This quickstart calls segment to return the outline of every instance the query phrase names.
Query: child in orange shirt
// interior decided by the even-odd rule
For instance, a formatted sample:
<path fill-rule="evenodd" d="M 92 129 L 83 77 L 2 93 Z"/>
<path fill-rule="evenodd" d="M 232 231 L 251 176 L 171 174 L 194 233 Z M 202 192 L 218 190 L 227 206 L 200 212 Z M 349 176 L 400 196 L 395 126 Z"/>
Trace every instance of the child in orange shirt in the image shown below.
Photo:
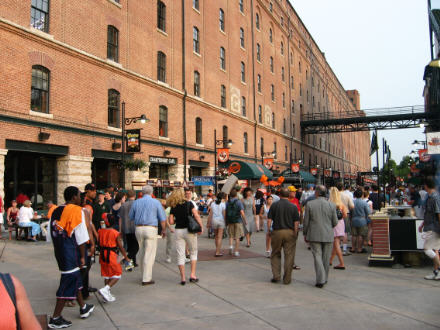
<path fill-rule="evenodd" d="M 122 273 L 122 266 L 117 262 L 118 250 L 121 252 L 127 262 L 131 262 L 127 255 L 122 243 L 121 233 L 113 228 L 115 224 L 115 217 L 111 214 L 104 213 L 102 216 L 107 228 L 101 228 L 98 232 L 100 251 L 100 255 L 101 275 L 105 280 L 105 286 L 97 291 L 107 302 L 111 302 L 115 301 L 115 297 L 111 294 L 110 289 L 112 287 L 116 284 L 121 277 Z"/>

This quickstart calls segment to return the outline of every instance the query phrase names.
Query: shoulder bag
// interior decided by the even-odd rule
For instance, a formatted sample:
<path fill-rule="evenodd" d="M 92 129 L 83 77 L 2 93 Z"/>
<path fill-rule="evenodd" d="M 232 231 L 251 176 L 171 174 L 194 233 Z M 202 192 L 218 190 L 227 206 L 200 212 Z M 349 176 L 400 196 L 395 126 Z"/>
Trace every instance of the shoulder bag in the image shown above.
<path fill-rule="evenodd" d="M 188 228 L 188 232 L 191 233 L 198 233 L 202 231 L 201 228 L 200 224 L 198 223 L 194 217 L 191 212 L 190 205 L 191 202 L 187 202 L 187 210 Z"/>
<path fill-rule="evenodd" d="M 3 283 L 4 286 L 10 297 L 11 301 L 12 301 L 15 308 L 16 329 L 21 329 L 20 325 L 20 321 L 18 311 L 16 299 L 15 287 L 11 278 L 10 274 L 4 274 L 0 273 L 0 279 Z"/>

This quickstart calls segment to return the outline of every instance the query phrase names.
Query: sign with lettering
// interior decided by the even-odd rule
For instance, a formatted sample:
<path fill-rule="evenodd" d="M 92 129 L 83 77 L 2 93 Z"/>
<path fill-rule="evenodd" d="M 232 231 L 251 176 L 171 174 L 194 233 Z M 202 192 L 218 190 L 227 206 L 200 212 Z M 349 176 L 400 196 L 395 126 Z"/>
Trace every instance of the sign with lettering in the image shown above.
<path fill-rule="evenodd" d="M 133 129 L 131 130 L 126 130 L 125 133 L 126 150 L 128 154 L 129 153 L 140 152 L 141 148 L 140 144 L 141 130 L 139 129 Z"/>
<path fill-rule="evenodd" d="M 428 149 L 419 149 L 418 152 L 419 156 L 419 160 L 422 162 L 427 162 L 429 161 L 431 157 L 428 153 Z"/>
<path fill-rule="evenodd" d="M 212 176 L 195 176 L 191 178 L 194 183 L 195 186 L 213 186 L 215 183 L 215 178 Z"/>
<path fill-rule="evenodd" d="M 158 157 L 156 157 L 158 156 L 149 156 L 149 162 L 151 163 L 167 165 L 176 165 L 177 163 L 177 158 Z"/>

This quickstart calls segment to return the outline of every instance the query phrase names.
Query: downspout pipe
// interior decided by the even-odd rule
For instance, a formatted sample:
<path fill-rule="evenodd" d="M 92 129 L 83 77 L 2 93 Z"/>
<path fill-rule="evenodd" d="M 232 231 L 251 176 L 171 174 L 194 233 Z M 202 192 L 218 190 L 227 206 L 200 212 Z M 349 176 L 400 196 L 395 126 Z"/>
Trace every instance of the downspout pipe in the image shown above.
<path fill-rule="evenodd" d="M 254 0 L 251 0 L 251 28 L 252 50 L 252 73 L 253 79 L 252 77 L 253 84 L 252 89 L 253 87 L 253 104 L 254 126 L 254 155 L 255 163 L 258 163 L 257 150 L 257 125 L 256 104 L 256 98 L 255 77 L 255 49 L 254 32 L 255 34 L 254 27 Z"/>
<path fill-rule="evenodd" d="M 182 120 L 183 142 L 183 153 L 184 171 L 184 175 L 183 177 L 185 182 L 187 179 L 187 145 L 186 122 L 186 100 L 187 96 L 186 83 L 186 73 L 185 66 L 186 62 L 185 51 L 185 0 L 181 0 L 182 12 L 182 89 L 184 93 L 182 103 Z"/>

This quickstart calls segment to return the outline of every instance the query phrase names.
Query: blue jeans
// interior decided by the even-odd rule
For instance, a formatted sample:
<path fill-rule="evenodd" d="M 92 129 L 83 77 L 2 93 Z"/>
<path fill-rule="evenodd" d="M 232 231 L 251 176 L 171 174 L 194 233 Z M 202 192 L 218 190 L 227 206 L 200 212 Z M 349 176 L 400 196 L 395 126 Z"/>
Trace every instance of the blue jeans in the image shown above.
<path fill-rule="evenodd" d="M 31 221 L 32 222 L 26 223 L 19 223 L 19 227 L 25 228 L 26 227 L 31 227 L 31 236 L 35 236 L 39 234 L 41 230 L 40 226 L 36 223 Z"/>

